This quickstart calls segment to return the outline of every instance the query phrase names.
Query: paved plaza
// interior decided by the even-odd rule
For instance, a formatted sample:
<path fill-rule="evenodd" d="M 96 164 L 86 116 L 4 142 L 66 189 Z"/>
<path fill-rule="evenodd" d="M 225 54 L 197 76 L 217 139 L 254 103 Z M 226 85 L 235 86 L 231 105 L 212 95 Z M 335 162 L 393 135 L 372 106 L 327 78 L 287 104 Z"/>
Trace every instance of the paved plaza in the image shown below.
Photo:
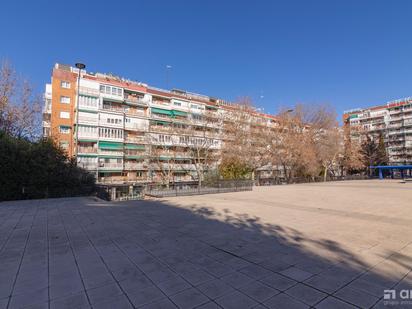
<path fill-rule="evenodd" d="M 400 306 L 385 304 L 383 300 L 384 289 L 412 289 L 412 183 L 403 184 L 396 180 L 381 181 L 375 180 L 306 184 L 255 188 L 253 192 L 245 192 L 171 198 L 159 200 L 119 202 L 110 203 L 91 198 L 76 198 L 7 202 L 0 203 L 0 308 L 237 308 L 412 308 L 412 304 Z"/>

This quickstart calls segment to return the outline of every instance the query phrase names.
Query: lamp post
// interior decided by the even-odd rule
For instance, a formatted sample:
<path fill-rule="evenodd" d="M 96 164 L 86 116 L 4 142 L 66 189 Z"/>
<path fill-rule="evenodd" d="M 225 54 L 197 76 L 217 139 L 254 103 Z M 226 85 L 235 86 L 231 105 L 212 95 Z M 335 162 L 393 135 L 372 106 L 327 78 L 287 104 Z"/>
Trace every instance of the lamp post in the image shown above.
<path fill-rule="evenodd" d="M 76 132 L 76 138 L 75 136 L 76 143 L 75 150 L 76 166 L 77 164 L 78 144 L 78 131 L 79 124 L 78 126 L 79 116 L 79 100 L 80 84 L 80 80 L 81 70 L 86 68 L 86 65 L 82 63 L 76 63 L 75 66 L 78 70 L 77 89 L 76 108 Z"/>

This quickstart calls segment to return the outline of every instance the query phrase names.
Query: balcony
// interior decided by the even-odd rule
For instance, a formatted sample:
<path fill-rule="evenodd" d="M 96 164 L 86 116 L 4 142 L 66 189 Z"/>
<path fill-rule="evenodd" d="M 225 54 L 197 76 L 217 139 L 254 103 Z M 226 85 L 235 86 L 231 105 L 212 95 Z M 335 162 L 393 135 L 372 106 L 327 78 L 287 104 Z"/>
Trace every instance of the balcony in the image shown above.
<path fill-rule="evenodd" d="M 97 148 L 93 147 L 86 147 L 78 146 L 78 154 L 96 154 L 97 156 Z"/>
<path fill-rule="evenodd" d="M 139 177 L 121 176 L 107 176 L 105 177 L 99 177 L 98 179 L 98 183 L 105 184 L 128 183 L 137 182 L 145 182 L 147 181 L 146 176 Z"/>
<path fill-rule="evenodd" d="M 99 97 L 100 92 L 99 91 L 98 89 L 88 88 L 90 87 L 84 87 L 80 86 L 79 89 L 79 94 L 81 94 L 95 97 Z"/>
<path fill-rule="evenodd" d="M 102 108 L 100 109 L 103 111 L 107 111 L 111 112 L 122 113 L 122 114 L 124 113 L 124 109 L 123 107 L 119 105 L 120 106 L 114 106 L 106 104 L 103 104 Z"/>
<path fill-rule="evenodd" d="M 100 136 L 99 138 L 100 140 L 109 141 L 118 142 L 122 142 L 124 141 L 123 137 L 114 137 Z"/>
<path fill-rule="evenodd" d="M 125 170 L 142 170 L 146 168 L 144 164 L 145 163 L 136 163 L 126 162 L 125 165 Z"/>
<path fill-rule="evenodd" d="M 146 116 L 146 114 L 145 110 L 138 109 L 134 108 L 131 108 L 127 109 L 126 107 L 125 112 L 126 114 L 134 116 Z"/>
<path fill-rule="evenodd" d="M 99 165 L 99 170 L 119 170 L 119 171 L 123 170 L 123 164 L 121 163 L 112 163 L 100 162 Z"/>
<path fill-rule="evenodd" d="M 151 105 L 156 105 L 164 107 L 170 106 L 170 101 L 152 100 L 154 99 L 152 99 Z"/>
<path fill-rule="evenodd" d="M 154 163 L 154 165 L 152 162 L 154 168 L 160 168 L 164 170 L 177 170 L 181 171 L 184 170 L 191 171 L 196 170 L 196 166 L 193 164 L 186 164 L 170 163 L 172 164 L 164 163 L 158 164 Z"/>
<path fill-rule="evenodd" d="M 166 115 L 162 114 L 155 113 L 151 113 L 151 118 L 155 119 L 169 121 L 170 123 L 173 119 L 170 117 Z"/>
<path fill-rule="evenodd" d="M 97 104 L 91 105 L 85 104 L 84 102 L 80 102 L 79 105 L 79 110 L 85 110 L 96 111 L 98 110 L 98 106 Z"/>
<path fill-rule="evenodd" d="M 128 136 L 125 138 L 125 142 L 128 143 L 145 143 L 147 139 L 146 138 L 145 136 Z"/>
<path fill-rule="evenodd" d="M 126 122 L 125 125 L 125 129 L 136 131 L 146 131 L 147 128 L 140 123 L 136 123 Z"/>
<path fill-rule="evenodd" d="M 134 105 L 148 106 L 147 102 L 141 97 L 137 97 L 135 96 L 129 95 L 125 93 L 125 95 L 124 99 L 127 103 L 136 104 Z"/>
<path fill-rule="evenodd" d="M 100 92 L 100 95 L 104 98 L 115 101 L 119 102 L 123 102 L 124 100 L 123 95 L 119 95 L 111 93 Z"/>
<path fill-rule="evenodd" d="M 82 168 L 88 170 L 97 170 L 97 162 L 78 162 L 77 165 Z"/>
<path fill-rule="evenodd" d="M 123 156 L 123 151 L 116 151 L 100 149 L 99 150 L 98 154 L 102 156 Z"/>
<path fill-rule="evenodd" d="M 82 116 L 80 114 L 78 120 L 79 124 L 84 124 L 97 125 L 98 123 L 98 118 L 96 117 L 92 117 Z"/>
<path fill-rule="evenodd" d="M 150 131 L 157 132 L 172 132 L 173 129 L 169 126 L 163 126 L 151 125 L 150 127 Z"/>
<path fill-rule="evenodd" d="M 114 128 L 123 129 L 123 120 L 121 120 L 121 121 L 117 123 L 113 123 L 107 122 L 107 119 L 101 118 L 99 122 L 99 124 L 100 126 Z"/>
<path fill-rule="evenodd" d="M 97 140 L 98 138 L 98 133 L 86 132 L 79 131 L 78 134 L 78 138 L 81 139 L 88 139 Z"/>

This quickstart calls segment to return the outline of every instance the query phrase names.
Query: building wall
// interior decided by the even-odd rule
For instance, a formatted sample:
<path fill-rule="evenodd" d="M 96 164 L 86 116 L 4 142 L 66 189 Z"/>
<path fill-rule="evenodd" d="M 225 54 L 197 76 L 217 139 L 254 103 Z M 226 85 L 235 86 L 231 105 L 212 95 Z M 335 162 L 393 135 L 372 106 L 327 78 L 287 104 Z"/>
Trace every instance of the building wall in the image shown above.
<path fill-rule="evenodd" d="M 73 155 L 74 145 L 73 141 L 74 123 L 74 112 L 76 88 L 76 76 L 74 73 L 58 69 L 53 69 L 52 80 L 52 96 L 51 119 L 51 136 L 60 143 L 68 142 L 67 152 L 71 156 Z M 69 134 L 62 134 L 60 131 L 61 126 L 65 126 L 70 128 Z M 71 100 L 69 104 L 61 103 L 61 97 L 67 97 Z M 62 87 L 61 82 L 64 81 L 70 83 L 70 88 L 68 89 Z M 62 118 L 61 116 L 62 111 L 68 113 L 70 119 Z"/>
<path fill-rule="evenodd" d="M 76 119 L 77 69 L 56 64 L 52 76 L 52 99 L 50 123 L 45 123 L 45 127 L 51 126 L 51 135 L 58 143 L 67 142 L 69 146 L 67 151 L 70 156 L 76 156 L 75 148 L 78 144 L 77 161 L 79 165 L 95 173 L 99 182 L 117 183 L 122 182 L 162 182 L 166 172 L 172 171 L 171 181 L 186 182 L 195 181 L 195 167 L 188 151 L 189 143 L 200 143 L 203 135 L 214 140 L 209 150 L 218 154 L 222 146 L 222 125 L 209 119 L 213 113 L 219 114 L 229 106 L 226 102 L 202 95 L 180 91 L 168 91 L 99 73 L 95 74 L 82 73 L 79 90 L 79 124 L 75 123 Z M 183 133 L 170 132 L 166 124 L 171 122 L 188 126 L 192 131 Z M 61 134 L 60 126 L 67 126 L 71 128 L 70 134 Z M 257 116 L 270 123 L 273 121 L 273 117 L 261 114 Z M 61 96 L 70 97 L 70 104 L 60 103 Z M 70 82 L 70 89 L 61 88 L 61 81 Z M 69 113 L 69 119 L 60 118 L 61 111 Z M 211 162 L 211 166 L 216 165 L 219 159 L 217 155 L 215 160 Z M 78 138 L 76 142 L 75 127 L 78 127 Z M 208 128 L 208 131 L 200 132 L 199 128 Z"/>
<path fill-rule="evenodd" d="M 387 104 L 364 109 L 359 109 L 345 112 L 343 116 L 344 125 L 350 129 L 351 134 L 351 138 L 355 140 L 359 139 L 358 131 L 369 134 L 371 136 L 377 138 L 380 134 L 384 137 L 385 144 L 389 158 L 390 164 L 397 165 L 408 164 L 412 164 L 412 97 L 389 102 Z"/>

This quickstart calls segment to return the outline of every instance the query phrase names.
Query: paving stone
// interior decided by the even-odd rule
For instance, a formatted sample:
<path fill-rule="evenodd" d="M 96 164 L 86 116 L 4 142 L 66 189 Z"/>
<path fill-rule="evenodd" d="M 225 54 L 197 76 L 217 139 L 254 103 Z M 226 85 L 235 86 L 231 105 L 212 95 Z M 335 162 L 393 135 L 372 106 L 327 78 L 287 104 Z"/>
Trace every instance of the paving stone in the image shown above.
<path fill-rule="evenodd" d="M 254 279 L 260 279 L 269 276 L 273 274 L 274 273 L 264 268 L 257 265 L 251 265 L 249 266 L 248 266 L 239 270 L 239 272 L 240 272 Z"/>
<path fill-rule="evenodd" d="M 56 281 L 50 285 L 50 299 L 55 299 L 79 293 L 85 289 L 79 277 L 75 277 L 75 279 L 68 278 L 67 280 L 61 279 L 63 280 Z"/>
<path fill-rule="evenodd" d="M 239 272 L 237 272 L 222 277 L 221 280 L 228 284 L 229 285 L 235 288 L 239 288 L 240 287 L 248 284 L 254 281 L 253 279 Z"/>
<path fill-rule="evenodd" d="M 210 302 L 204 304 L 198 307 L 195 308 L 197 309 L 218 309 L 222 307 L 218 306 L 215 302 L 210 301 Z"/>
<path fill-rule="evenodd" d="M 255 300 L 259 302 L 263 302 L 276 295 L 280 293 L 279 291 L 268 286 L 258 281 L 256 281 L 244 286 L 239 288 L 240 291 Z"/>
<path fill-rule="evenodd" d="M 323 300 L 318 304 L 314 307 L 317 309 L 332 309 L 330 308 L 337 309 L 355 309 L 356 307 L 333 297 L 331 296 Z"/>
<path fill-rule="evenodd" d="M 355 290 L 346 286 L 335 293 L 334 296 L 354 305 L 361 307 L 368 308 L 370 307 L 377 302 L 379 298 L 365 292 L 359 290 Z"/>
<path fill-rule="evenodd" d="M 357 279 L 349 284 L 348 287 L 351 288 L 355 290 L 359 290 L 375 296 L 378 297 L 382 297 L 384 289 L 380 286 L 376 285 L 372 282 L 361 279 Z M 412 289 L 409 285 L 408 289 Z"/>
<path fill-rule="evenodd" d="M 180 273 L 183 278 L 193 285 L 198 285 L 216 278 L 211 275 L 210 275 L 204 271 L 200 270 L 193 270 L 195 271 L 184 272 Z"/>
<path fill-rule="evenodd" d="M 326 297 L 327 297 L 327 294 L 326 294 L 308 286 L 299 283 L 299 284 L 296 285 L 287 290 L 286 291 L 285 293 L 300 301 L 312 306 L 319 302 Z"/>
<path fill-rule="evenodd" d="M 304 281 L 305 283 L 306 284 L 324 292 L 329 293 L 333 293 L 342 287 L 347 284 L 347 279 L 342 279 L 338 277 L 333 277 L 329 275 L 325 276 L 327 275 L 320 274 L 309 278 L 308 280 Z"/>
<path fill-rule="evenodd" d="M 300 302 L 289 296 L 286 294 L 282 293 L 275 296 L 264 302 L 264 305 L 269 308 L 278 309 L 282 309 L 286 308 L 291 309 L 305 309 L 310 308 L 309 306 L 301 302 Z"/>
<path fill-rule="evenodd" d="M 88 308 L 90 307 L 86 294 L 83 292 L 81 293 L 75 294 L 70 296 L 56 299 L 51 301 L 50 304 L 50 309 L 70 309 L 75 308 L 79 309 Z"/>
<path fill-rule="evenodd" d="M 87 294 L 88 294 L 90 301 L 92 305 L 93 306 L 101 303 L 110 301 L 117 296 L 123 294 L 122 290 L 119 287 L 116 283 L 112 283 L 107 285 L 87 290 Z"/>
<path fill-rule="evenodd" d="M 297 281 L 294 280 L 284 276 L 277 274 L 273 274 L 260 280 L 262 282 L 271 287 L 281 291 L 284 291 L 297 284 Z"/>
<path fill-rule="evenodd" d="M 123 281 L 121 280 L 131 279 L 139 277 L 143 275 L 143 272 L 136 267 L 134 266 L 129 266 L 125 267 L 119 268 L 112 272 L 113 275 L 117 281 Z"/>
<path fill-rule="evenodd" d="M 164 293 L 169 296 L 177 293 L 187 289 L 191 287 L 191 285 L 181 278 L 179 277 L 175 277 L 171 279 L 170 280 L 159 283 L 158 286 L 163 292 Z"/>
<path fill-rule="evenodd" d="M 7 309 L 8 301 L 9 303 L 9 298 L 4 298 L 0 299 L 0 308 L 3 309 Z"/>
<path fill-rule="evenodd" d="M 214 299 L 223 295 L 234 291 L 234 289 L 223 281 L 219 279 L 209 281 L 198 286 L 197 287 L 201 292 L 207 296 L 212 299 Z"/>
<path fill-rule="evenodd" d="M 114 309 L 112 308 L 121 309 L 132 309 L 133 307 L 132 305 L 124 294 L 122 294 L 110 298 L 110 300 L 98 303 L 98 306 L 92 308 L 105 309 Z"/>
<path fill-rule="evenodd" d="M 170 297 L 170 298 L 174 304 L 175 303 L 179 308 L 185 309 L 194 308 L 206 303 L 210 300 L 209 299 L 199 291 L 197 289 L 191 288 L 176 294 Z"/>
<path fill-rule="evenodd" d="M 173 309 L 177 308 L 175 304 L 174 304 L 168 299 L 163 299 L 155 301 L 152 303 L 148 304 L 141 307 L 139 308 L 146 309 Z"/>
<path fill-rule="evenodd" d="M 290 267 L 280 272 L 280 274 L 281 274 L 290 278 L 297 281 L 304 281 L 314 275 L 306 271 L 300 269 L 296 267 Z"/>
<path fill-rule="evenodd" d="M 263 286 L 284 292 L 263 301 L 266 307 L 277 306 L 286 298 L 289 302 L 285 308 L 304 305 L 298 299 L 319 308 L 351 307 L 350 303 L 359 306 L 369 306 L 388 287 L 409 288 L 410 277 L 403 278 L 410 269 L 412 250 L 408 251 L 403 247 L 412 241 L 410 223 L 412 216 L 405 209 L 410 204 L 409 192 L 404 186 L 394 182 L 349 182 L 305 184 L 293 186 L 257 187 L 251 192 L 173 198 L 173 200 L 151 201 L 98 202 L 88 198 L 69 198 L 32 201 L 2 202 L 0 209 L 0 308 L 10 300 L 11 308 L 25 306 L 33 308 L 75 306 L 90 307 L 83 296 L 96 288 L 119 283 L 125 292 L 100 292 L 100 301 L 95 308 L 132 308 L 128 295 L 138 295 L 150 302 L 143 306 L 151 307 L 176 305 L 168 298 L 196 289 L 206 300 L 201 306 L 218 306 L 211 299 L 226 299 L 228 306 L 232 305 L 229 294 L 258 300 L 267 298 Z M 336 295 L 319 301 L 311 299 L 320 291 Z M 398 203 L 388 205 L 381 203 L 382 195 L 389 200 L 397 199 Z M 299 291 L 302 287 L 296 281 L 315 289 L 307 293 Z M 382 238 L 381 233 L 392 235 L 390 241 Z M 51 298 L 42 290 L 48 286 Z"/>
<path fill-rule="evenodd" d="M 19 308 L 36 305 L 37 306 L 44 306 L 45 302 L 47 305 L 48 299 L 48 288 L 44 288 L 41 290 L 23 294 L 13 295 L 12 296 L 10 300 L 9 307 L 10 309 Z"/>
<path fill-rule="evenodd" d="M 127 294 L 132 294 L 136 291 L 144 289 L 153 286 L 153 284 L 146 276 L 142 275 L 142 276 L 135 278 L 130 278 L 119 282 L 119 284 L 122 288 Z"/>
<path fill-rule="evenodd" d="M 251 308 L 257 305 L 258 303 L 249 297 L 244 294 L 237 291 L 235 291 L 218 298 L 215 300 L 218 305 L 225 309 L 236 309 Z"/>
<path fill-rule="evenodd" d="M 144 288 L 146 289 L 137 290 L 132 293 L 128 293 L 127 295 L 130 300 L 135 307 L 139 307 L 153 302 L 167 297 L 161 292 L 161 290 L 154 286 L 150 286 L 152 287 Z"/>

